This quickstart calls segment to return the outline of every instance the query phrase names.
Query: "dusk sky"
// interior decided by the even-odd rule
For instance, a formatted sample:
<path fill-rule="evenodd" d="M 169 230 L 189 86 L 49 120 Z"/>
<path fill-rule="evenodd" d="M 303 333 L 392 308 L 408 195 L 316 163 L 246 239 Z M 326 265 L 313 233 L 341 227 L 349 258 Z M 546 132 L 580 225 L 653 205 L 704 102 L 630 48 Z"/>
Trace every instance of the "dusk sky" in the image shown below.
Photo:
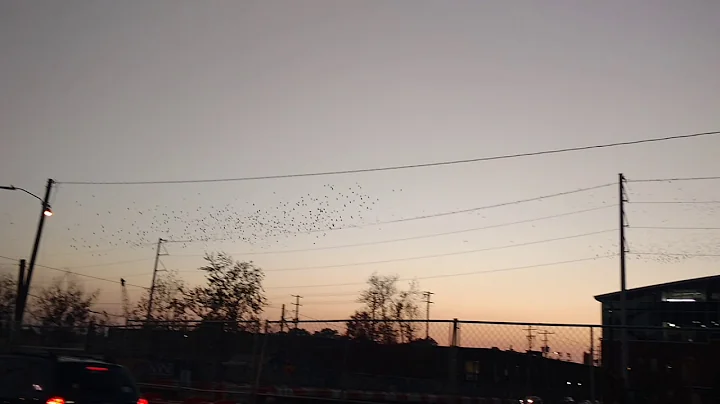
<path fill-rule="evenodd" d="M 619 289 L 617 178 L 622 171 L 628 180 L 720 176 L 720 135 L 552 155 L 382 172 L 251 181 L 134 185 L 79 185 L 62 182 L 200 180 L 324 172 L 476 158 L 720 130 L 720 2 L 711 0 L 563 1 L 184 1 L 180 0 L 64 1 L 0 1 L 0 185 L 16 185 L 41 195 L 47 177 L 59 182 L 51 202 L 55 215 L 47 220 L 38 264 L 147 287 L 150 283 L 157 237 L 188 243 L 169 243 L 162 263 L 191 284 L 200 283 L 203 252 L 226 251 L 239 260 L 252 260 L 267 271 L 268 318 L 279 319 L 279 306 L 302 294 L 302 314 L 321 319 L 347 318 L 359 305 L 353 301 L 371 273 L 418 279 L 421 290 L 433 291 L 432 318 L 577 323 L 600 323 L 600 307 L 592 296 Z M 628 182 L 628 281 L 630 287 L 719 273 L 720 229 L 720 180 L 669 182 Z M 1 270 L 14 274 L 17 259 L 29 257 L 39 212 L 38 202 L 21 192 L 0 191 L 0 257 Z M 120 285 L 78 276 L 87 290 L 102 289 L 99 308 L 120 314 Z M 60 272 L 38 267 L 33 287 L 47 286 Z M 599 188 L 525 203 L 512 202 L 594 187 Z M 701 227 L 705 230 L 642 229 L 638 227 Z M 137 299 L 143 289 L 130 287 L 131 298 Z M 469 213 L 438 214 L 484 207 Z"/>

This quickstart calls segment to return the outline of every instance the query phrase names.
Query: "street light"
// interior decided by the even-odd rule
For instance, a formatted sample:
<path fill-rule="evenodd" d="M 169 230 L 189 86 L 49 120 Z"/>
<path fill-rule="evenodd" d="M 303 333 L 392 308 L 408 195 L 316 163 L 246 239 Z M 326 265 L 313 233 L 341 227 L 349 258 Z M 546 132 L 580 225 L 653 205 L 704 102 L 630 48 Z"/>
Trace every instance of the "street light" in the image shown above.
<path fill-rule="evenodd" d="M 11 185 L 9 186 L 0 186 L 0 189 L 16 191 L 21 191 L 37 199 L 41 202 L 42 209 L 34 242 L 26 277 L 18 280 L 19 288 L 21 291 L 16 298 L 16 306 L 15 321 L 18 328 L 22 325 L 22 319 L 25 309 L 30 285 L 40 243 L 45 218 L 53 215 L 53 212 L 48 202 L 49 201 L 54 180 L 48 178 L 46 186 L 46 191 L 43 199 L 28 190 Z"/>
<path fill-rule="evenodd" d="M 17 187 L 12 185 L 8 186 L 0 186 L 0 189 L 5 190 L 15 190 L 23 192 L 37 199 L 42 203 L 43 207 L 43 215 L 48 217 L 53 215 L 53 212 L 49 204 L 41 198 L 35 194 L 25 189 Z"/>

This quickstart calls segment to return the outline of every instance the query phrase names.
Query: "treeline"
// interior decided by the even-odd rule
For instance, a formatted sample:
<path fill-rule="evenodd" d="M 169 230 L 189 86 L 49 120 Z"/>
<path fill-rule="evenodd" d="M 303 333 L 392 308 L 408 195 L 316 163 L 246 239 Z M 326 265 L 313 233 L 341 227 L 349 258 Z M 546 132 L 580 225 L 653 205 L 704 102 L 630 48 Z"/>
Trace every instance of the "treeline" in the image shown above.
<path fill-rule="evenodd" d="M 136 303 L 123 308 L 123 315 L 118 315 L 98 308 L 101 289 L 86 291 L 74 276 L 68 275 L 56 278 L 46 287 L 35 289 L 31 292 L 25 317 L 25 324 L 44 327 L 79 328 L 92 324 L 97 326 L 118 325 L 140 321 L 157 325 L 168 324 L 177 326 L 190 321 L 223 322 L 242 328 L 247 324 L 258 321 L 266 304 L 266 299 L 262 284 L 264 277 L 262 269 L 250 262 L 239 262 L 226 253 L 205 255 L 205 265 L 197 269 L 206 275 L 203 283 L 191 287 L 179 278 L 175 272 L 164 272 L 158 276 L 153 293 L 152 306 L 150 310 L 150 289 L 145 290 Z M 17 288 L 16 280 L 5 274 L 0 279 L 0 319 L 6 324 L 12 321 Z"/>
<path fill-rule="evenodd" d="M 419 317 L 422 294 L 419 290 L 417 282 L 409 282 L 406 289 L 401 289 L 398 284 L 399 280 L 397 276 L 385 276 L 374 274 L 367 281 L 367 288 L 360 293 L 357 302 L 364 304 L 360 309 L 356 310 L 345 324 L 345 329 L 342 333 L 332 328 L 324 328 L 313 333 L 297 326 L 293 323 L 287 324 L 281 324 L 281 331 L 294 336 L 309 336 L 325 338 L 362 340 L 385 344 L 410 343 L 425 343 L 436 345 L 435 341 L 430 337 L 420 336 L 420 326 L 424 324 Z"/>
<path fill-rule="evenodd" d="M 138 324 L 172 330 L 188 330 L 198 325 L 222 324 L 222 329 L 255 331 L 260 324 L 263 311 L 267 304 L 263 283 L 265 275 L 262 269 L 253 263 L 234 260 L 229 254 L 221 253 L 205 255 L 205 265 L 199 268 L 205 279 L 199 285 L 190 286 L 173 271 L 158 274 L 150 303 L 150 289 L 145 290 L 135 304 L 124 306 L 122 315 L 98 309 L 101 290 L 86 291 L 71 274 L 54 279 L 48 286 L 34 290 L 31 294 L 25 319 L 26 324 L 47 327 L 78 328 L 90 325 L 100 326 Z M 386 344 L 418 342 L 424 341 L 433 344 L 433 340 L 419 337 L 419 307 L 421 296 L 416 282 L 410 282 L 405 289 L 400 289 L 398 276 L 384 276 L 373 274 L 367 281 L 367 286 L 356 299 L 363 306 L 351 315 L 343 332 L 328 328 L 311 333 L 292 324 L 283 324 L 282 331 L 294 336 L 314 336 L 326 338 L 348 338 Z M 8 275 L 0 276 L 0 319 L 6 324 L 11 323 L 15 303 L 16 281 Z"/>

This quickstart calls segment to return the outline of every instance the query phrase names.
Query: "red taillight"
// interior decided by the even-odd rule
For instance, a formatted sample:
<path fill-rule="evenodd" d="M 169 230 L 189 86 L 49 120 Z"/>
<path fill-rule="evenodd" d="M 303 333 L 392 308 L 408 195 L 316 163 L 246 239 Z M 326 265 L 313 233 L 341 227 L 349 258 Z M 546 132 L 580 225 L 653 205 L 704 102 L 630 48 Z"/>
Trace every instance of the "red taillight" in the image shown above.
<path fill-rule="evenodd" d="M 139 398 L 137 402 L 137 404 L 149 404 L 147 399 L 141 398 Z"/>
<path fill-rule="evenodd" d="M 46 404 L 65 404 L 65 400 L 63 398 L 59 397 L 52 397 L 46 401 Z"/>
<path fill-rule="evenodd" d="M 108 368 L 100 367 L 95 367 L 89 366 L 85 368 L 90 371 L 106 371 L 110 370 Z"/>

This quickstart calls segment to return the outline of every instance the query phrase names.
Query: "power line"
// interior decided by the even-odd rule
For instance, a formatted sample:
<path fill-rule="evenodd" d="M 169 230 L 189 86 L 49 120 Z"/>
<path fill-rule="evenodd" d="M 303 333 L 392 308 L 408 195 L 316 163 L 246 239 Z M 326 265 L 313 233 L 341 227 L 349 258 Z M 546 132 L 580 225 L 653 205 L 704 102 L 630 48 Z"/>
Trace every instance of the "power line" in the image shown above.
<path fill-rule="evenodd" d="M 615 232 L 617 229 L 610 229 L 608 230 L 598 231 L 555 238 L 539 240 L 530 242 L 511 244 L 500 246 L 438 254 L 430 255 L 407 257 L 384 260 L 329 265 L 306 267 L 279 268 L 277 269 L 265 269 L 264 272 L 278 272 L 307 270 L 326 269 L 381 264 L 427 259 L 468 254 L 491 251 L 541 244 L 584 237 L 601 234 Z M 198 271 L 198 269 L 184 270 L 176 271 L 185 273 Z"/>
<path fill-rule="evenodd" d="M 50 254 L 44 255 L 47 257 L 65 256 L 69 255 L 86 254 L 99 254 L 104 253 L 121 250 L 146 247 L 155 245 L 155 243 L 137 243 L 139 244 L 103 249 L 89 249 L 85 251 L 78 251 Z M 56 192 L 54 195 L 58 194 Z"/>
<path fill-rule="evenodd" d="M 435 258 L 460 255 L 519 247 L 546 243 L 583 237 L 611 232 L 615 232 L 616 228 L 610 230 L 606 230 L 580 234 L 550 239 L 546 239 L 537 241 L 485 248 L 438 254 L 392 259 L 376 261 L 371 261 L 352 263 L 307 267 L 282 268 L 278 269 L 270 269 L 264 271 L 266 272 L 295 271 L 305 270 L 325 269 L 356 266 L 391 263 Z"/>
<path fill-rule="evenodd" d="M 112 317 L 120 318 L 124 318 L 124 316 L 122 315 L 117 314 L 104 311 L 102 312 L 92 311 L 94 310 L 87 310 L 91 313 L 98 315 L 106 315 Z"/>
<path fill-rule="evenodd" d="M 19 262 L 19 259 L 9 257 L 5 256 L 0 256 L 1 259 L 5 259 L 11 261 Z"/>
<path fill-rule="evenodd" d="M 92 268 L 117 265 L 131 263 L 148 261 L 152 259 L 139 259 L 137 260 L 132 260 L 115 262 L 103 264 L 95 265 L 88 265 L 84 266 L 70 267 L 66 269 L 63 269 L 63 271 L 70 271 L 70 273 L 80 276 L 87 276 L 85 275 L 74 272 L 72 272 L 73 270 L 82 269 Z M 140 274 L 131 275 L 126 277 L 138 276 Z M 1 258 L 8 258 L 6 257 L 0 257 Z M 51 269 L 57 269 L 55 268 L 48 268 Z M 160 264 L 164 266 L 161 262 Z M 135 286 L 134 284 L 130 286 Z M 39 266 L 43 267 L 40 264 Z"/>
<path fill-rule="evenodd" d="M 141 276 L 151 276 L 152 274 L 152 272 L 149 272 L 145 273 L 138 273 L 126 275 L 123 275 L 124 278 L 138 277 Z M 171 270 L 167 272 L 171 272 L 173 270 Z"/>
<path fill-rule="evenodd" d="M 103 278 L 85 274 L 78 273 L 68 270 L 52 267 L 44 265 L 36 264 L 36 266 L 56 271 L 81 277 L 108 282 L 116 284 L 120 284 L 122 282 L 114 280 L 105 278 Z M 145 289 L 149 289 L 142 286 L 126 283 L 126 285 L 140 288 Z M 0 256 L 0 258 L 13 261 L 17 261 L 16 259 L 4 256 Z"/>
<path fill-rule="evenodd" d="M 312 301 L 308 302 L 306 301 L 305 305 L 309 304 L 313 305 L 334 304 L 362 304 L 356 301 L 358 300 L 337 300 L 335 301 Z"/>
<path fill-rule="evenodd" d="M 525 199 L 517 200 L 467 209 L 444 212 L 407 218 L 376 222 L 367 224 L 343 227 L 339 227 L 303 232 L 291 232 L 285 234 L 308 234 L 321 233 L 341 230 L 362 228 L 404 222 L 440 217 L 473 212 L 489 209 L 514 205 L 524 203 L 545 200 L 551 198 L 570 195 L 608 187 L 617 185 L 613 183 L 599 185 L 551 194 L 544 195 Z M 211 238 L 180 240 L 166 240 L 165 243 L 185 243 L 200 242 L 219 241 L 234 240 L 234 238 Z"/>
<path fill-rule="evenodd" d="M 503 268 L 491 270 L 469 272 L 418 277 L 397 279 L 399 281 L 404 281 L 421 280 L 434 279 L 475 275 L 480 275 L 529 269 L 584 262 L 613 257 L 618 256 L 616 254 L 605 255 L 572 260 L 562 261 L 531 265 Z M 302 288 L 336 287 L 343 286 L 351 286 L 366 285 L 366 282 L 348 282 L 350 283 L 327 284 L 302 285 L 267 287 L 266 289 L 279 289 Z"/>
<path fill-rule="evenodd" d="M 65 273 L 78 276 L 112 283 L 116 284 L 120 284 L 122 282 L 114 280 L 105 278 L 103 278 L 85 274 L 78 273 L 71 271 L 57 268 L 43 265 L 36 264 L 40 267 Z M 127 286 L 131 286 L 144 289 L 149 289 L 143 286 L 127 283 L 126 284 Z"/>
<path fill-rule="evenodd" d="M 356 295 L 362 292 L 357 290 L 356 291 L 343 293 L 325 293 L 305 295 L 305 297 L 344 297 Z M 275 296 L 267 297 L 271 300 L 276 300 L 283 299 L 287 296 L 285 295 L 277 295 L 279 296 Z"/>
<path fill-rule="evenodd" d="M 636 204 L 716 204 L 720 203 L 720 201 L 632 201 L 629 203 Z"/>
<path fill-rule="evenodd" d="M 88 312 L 99 315 L 105 315 L 113 317 L 123 317 L 122 315 L 106 312 L 98 312 L 88 308 Z M 32 297 L 36 299 L 42 299 L 41 297 L 34 294 L 28 293 L 28 296 Z M 100 304 L 108 304 L 106 303 L 93 303 L 97 305 Z"/>
<path fill-rule="evenodd" d="M 589 258 L 571 260 L 542 264 L 538 264 L 525 266 L 506 268 L 491 270 L 449 274 L 403 279 L 401 281 L 406 281 L 414 279 L 420 280 L 433 279 L 474 275 L 497 273 L 513 271 L 527 269 L 531 269 L 551 266 L 575 263 L 584 262 L 613 257 L 617 256 L 617 254 L 607 254 L 609 255 L 597 256 Z"/>
<path fill-rule="evenodd" d="M 684 253 L 661 253 L 639 252 L 630 252 L 630 254 L 644 256 L 642 255 L 653 256 L 674 256 L 691 258 L 694 257 L 720 257 L 720 254 L 706 254 Z"/>
<path fill-rule="evenodd" d="M 720 227 L 677 227 L 655 226 L 629 226 L 628 229 L 641 229 L 664 230 L 720 230 Z"/>
<path fill-rule="evenodd" d="M 80 266 L 71 267 L 70 269 L 76 270 L 77 269 L 93 268 L 118 265 L 124 264 L 141 262 L 148 261 L 152 260 L 152 258 L 143 258 L 145 259 L 140 259 L 121 261 L 107 263 L 101 264 L 96 264 Z"/>
<path fill-rule="evenodd" d="M 513 225 L 530 223 L 584 213 L 606 209 L 613 206 L 602 206 L 593 208 L 580 210 L 553 215 L 517 221 L 503 223 L 499 224 L 453 231 L 416 236 L 361 243 L 349 244 L 334 246 L 310 248 L 305 249 L 277 250 L 254 252 L 241 252 L 229 253 L 232 255 L 259 255 L 280 254 L 304 252 L 329 250 L 356 247 L 378 245 L 399 242 L 438 237 L 466 233 L 476 231 L 499 228 Z M 172 254 L 176 257 L 181 256 L 203 256 L 206 254 Z"/>
<path fill-rule="evenodd" d="M 551 194 L 525 199 L 518 200 L 480 207 L 435 214 L 426 215 L 403 219 L 399 219 L 383 222 L 379 222 L 364 226 L 355 226 L 358 227 L 364 227 L 376 225 L 404 222 L 453 215 L 463 213 L 468 213 L 488 209 L 502 207 L 547 199 L 556 197 L 569 195 L 608 187 L 615 184 L 611 183 L 599 185 Z"/>
<path fill-rule="evenodd" d="M 342 293 L 328 294 L 317 293 L 309 294 L 303 294 L 304 298 L 312 297 L 312 298 L 335 297 L 346 298 L 352 296 L 356 297 L 363 292 L 360 290 L 354 290 L 356 291 Z M 270 301 L 276 301 L 285 299 L 287 295 L 274 295 L 266 297 Z M 309 303 L 318 304 L 327 302 L 331 302 L 333 300 L 314 300 Z M 353 298 L 353 300 L 338 300 L 338 302 L 348 303 L 351 302 L 357 302 L 356 298 Z"/>
<path fill-rule="evenodd" d="M 716 180 L 720 180 L 720 176 L 710 176 L 706 177 L 683 177 L 667 178 L 645 179 L 639 179 L 627 180 L 627 182 L 633 182 L 637 183 L 648 182 L 668 182 L 691 181 L 695 181 Z"/>
<path fill-rule="evenodd" d="M 433 167 L 491 161 L 497 160 L 574 152 L 641 144 L 718 135 L 720 131 L 712 131 L 689 134 L 652 138 L 630 141 L 608 143 L 577 147 L 553 149 L 531 152 L 465 159 L 416 164 L 380 167 L 349 170 L 343 170 L 307 173 L 245 177 L 214 179 L 186 180 L 140 181 L 95 182 L 91 181 L 69 181 L 57 182 L 58 184 L 77 185 L 143 185 L 176 184 L 222 182 L 231 182 L 265 180 L 289 178 L 309 177 L 352 174 L 398 170 Z"/>
<path fill-rule="evenodd" d="M 302 314 L 300 314 L 300 317 L 306 318 L 306 319 L 317 322 L 321 322 L 331 327 L 337 327 L 337 323 L 333 323 L 322 320 Z"/>

